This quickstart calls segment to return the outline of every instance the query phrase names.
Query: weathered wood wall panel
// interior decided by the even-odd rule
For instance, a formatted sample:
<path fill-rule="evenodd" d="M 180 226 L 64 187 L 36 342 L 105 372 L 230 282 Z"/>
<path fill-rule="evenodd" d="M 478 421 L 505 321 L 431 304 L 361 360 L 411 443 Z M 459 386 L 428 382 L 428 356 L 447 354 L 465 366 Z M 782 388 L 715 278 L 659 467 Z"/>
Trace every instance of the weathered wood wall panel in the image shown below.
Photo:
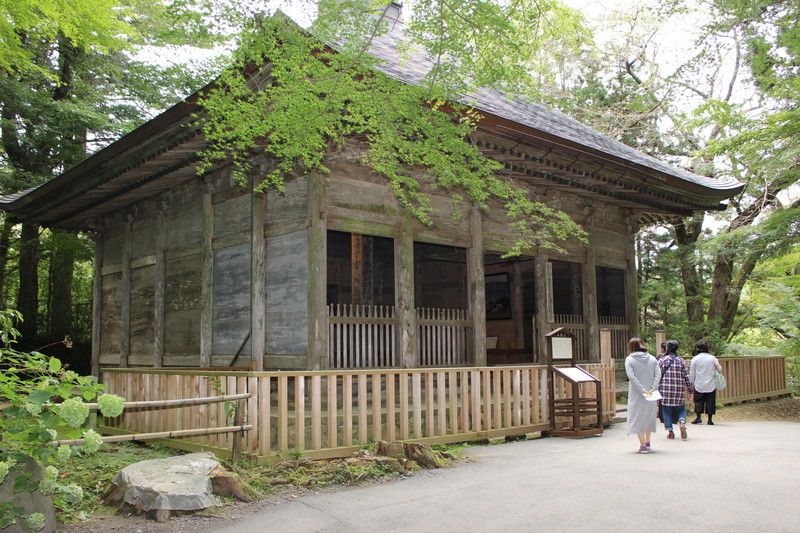
<path fill-rule="evenodd" d="M 281 235 L 298 231 L 306 227 L 308 194 L 308 187 L 307 178 L 303 177 L 286 182 L 284 192 L 270 190 L 267 195 L 266 231 L 268 236 Z"/>
<path fill-rule="evenodd" d="M 121 229 L 115 229 L 111 230 L 106 230 L 103 235 L 102 245 L 103 247 L 103 260 L 102 271 L 104 274 L 111 271 L 117 271 L 121 268 L 122 260 L 123 236 Z"/>
<path fill-rule="evenodd" d="M 250 292 L 251 268 L 250 245 L 247 243 L 215 251 L 214 260 L 213 293 L 213 343 L 212 352 L 216 355 L 231 355 L 235 354 L 250 331 Z M 246 364 L 251 351 L 249 340 L 236 364 Z"/>
<path fill-rule="evenodd" d="M 228 199 L 214 205 L 214 248 L 219 249 L 249 241 L 251 218 L 251 198 L 249 194 L 245 194 Z"/>
<path fill-rule="evenodd" d="M 153 365 L 154 349 L 154 323 L 155 265 L 134 269 L 131 273 L 131 317 L 130 332 L 131 336 L 129 357 L 132 364 L 142 364 Z"/>
<path fill-rule="evenodd" d="M 266 266 L 267 278 L 266 286 L 267 296 L 267 354 L 305 354 L 308 348 L 308 298 L 307 231 L 300 231 L 289 234 L 267 238 Z"/>
<path fill-rule="evenodd" d="M 201 289 L 200 285 L 202 262 L 199 254 L 168 261 L 166 267 L 166 301 L 165 324 L 165 366 L 176 364 L 171 361 L 171 356 L 180 355 L 193 355 L 199 357 L 200 343 L 200 309 Z M 200 363 L 198 358 L 195 364 Z"/>
<path fill-rule="evenodd" d="M 626 242 L 627 238 L 625 234 L 599 229 L 594 229 L 592 235 L 595 251 L 597 265 L 611 267 L 621 269 L 627 269 L 628 264 L 626 252 Z"/>
<path fill-rule="evenodd" d="M 166 253 L 167 261 L 200 252 L 203 232 L 202 203 L 198 200 L 195 204 L 184 204 L 168 210 L 166 214 L 167 236 L 167 249 Z"/>
<path fill-rule="evenodd" d="M 121 308 L 121 296 L 120 292 L 121 284 L 121 272 L 102 276 L 102 286 L 101 293 L 103 314 L 102 315 L 100 355 L 102 363 L 104 355 L 112 354 L 118 357 L 120 352 Z"/>

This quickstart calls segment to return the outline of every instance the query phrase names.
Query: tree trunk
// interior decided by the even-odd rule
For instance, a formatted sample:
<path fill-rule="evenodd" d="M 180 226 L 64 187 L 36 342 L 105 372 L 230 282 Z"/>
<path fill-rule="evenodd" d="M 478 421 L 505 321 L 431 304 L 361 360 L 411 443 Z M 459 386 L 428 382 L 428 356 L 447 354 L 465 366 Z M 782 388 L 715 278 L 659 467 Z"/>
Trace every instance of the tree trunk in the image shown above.
<path fill-rule="evenodd" d="M 17 305 L 17 310 L 24 316 L 24 321 L 18 328 L 22 336 L 22 341 L 26 344 L 35 343 L 37 331 L 38 295 L 39 233 L 39 229 L 37 225 L 29 223 L 22 223 L 21 248 L 19 259 L 19 289 Z"/>
<path fill-rule="evenodd" d="M 76 249 L 75 236 L 71 233 L 60 231 L 54 231 L 54 247 L 52 254 L 50 273 L 50 289 L 48 312 L 48 337 L 53 340 L 62 338 L 66 335 L 73 335 L 72 328 L 72 291 L 73 277 Z"/>
<path fill-rule="evenodd" d="M 12 231 L 14 224 L 10 221 L 7 215 L 0 230 L 0 305 L 3 309 L 9 307 L 9 303 L 4 298 L 5 293 L 6 269 L 8 265 L 10 241 Z"/>
<path fill-rule="evenodd" d="M 678 257 L 684 288 L 690 333 L 698 338 L 703 336 L 704 324 L 704 306 L 701 275 L 697 259 L 696 246 L 698 240 L 702 233 L 702 227 L 704 215 L 700 214 L 673 226 L 678 247 Z"/>

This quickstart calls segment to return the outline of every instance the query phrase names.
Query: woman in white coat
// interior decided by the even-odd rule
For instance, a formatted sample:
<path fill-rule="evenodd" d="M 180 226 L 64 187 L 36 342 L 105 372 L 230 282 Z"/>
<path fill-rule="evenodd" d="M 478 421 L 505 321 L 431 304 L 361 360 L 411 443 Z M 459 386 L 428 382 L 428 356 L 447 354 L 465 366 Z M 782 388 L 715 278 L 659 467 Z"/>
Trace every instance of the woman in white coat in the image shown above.
<path fill-rule="evenodd" d="M 647 453 L 650 449 L 650 439 L 651 433 L 657 430 L 657 402 L 649 400 L 645 397 L 658 389 L 660 378 L 660 371 L 655 357 L 648 353 L 645 343 L 639 337 L 631 338 L 628 344 L 628 355 L 625 361 L 625 368 L 629 384 L 628 396 L 627 423 L 628 434 L 636 434 L 639 440 L 640 445 L 638 453 Z"/>
<path fill-rule="evenodd" d="M 707 413 L 707 425 L 714 425 L 713 416 L 716 412 L 716 386 L 715 371 L 721 372 L 722 368 L 717 358 L 709 353 L 709 345 L 704 341 L 700 341 L 695 346 L 694 351 L 695 355 L 690 362 L 689 379 L 693 383 L 696 418 L 691 424 L 702 424 L 701 415 Z"/>

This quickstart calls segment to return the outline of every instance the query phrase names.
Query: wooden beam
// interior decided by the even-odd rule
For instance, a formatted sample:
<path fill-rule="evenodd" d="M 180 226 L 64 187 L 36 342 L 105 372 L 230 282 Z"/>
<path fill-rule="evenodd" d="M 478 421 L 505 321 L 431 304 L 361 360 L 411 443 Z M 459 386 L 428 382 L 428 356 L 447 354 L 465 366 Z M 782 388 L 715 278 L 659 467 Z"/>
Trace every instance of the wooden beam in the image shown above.
<path fill-rule="evenodd" d="M 210 177 L 206 175 L 205 184 L 202 200 L 202 240 L 201 247 L 202 265 L 201 269 L 200 322 L 200 367 L 209 367 L 211 363 L 213 325 L 213 283 L 214 255 L 213 251 L 214 211 L 212 200 L 211 182 Z"/>
<path fill-rule="evenodd" d="M 627 269 L 625 275 L 626 295 L 626 316 L 630 329 L 630 333 L 632 337 L 639 337 L 638 302 L 637 274 L 636 259 L 636 235 L 639 230 L 639 226 L 630 215 L 626 217 L 626 223 L 628 235 L 626 241 L 626 245 Z"/>
<path fill-rule="evenodd" d="M 327 215 L 325 209 L 326 186 L 324 176 L 314 173 L 308 176 L 308 316 L 308 367 L 310 371 L 329 368 L 328 351 L 327 275 Z"/>
<path fill-rule="evenodd" d="M 92 338 L 91 355 L 91 375 L 99 379 L 100 375 L 100 367 L 99 363 L 102 334 L 102 319 L 103 315 L 102 296 L 102 274 L 104 242 L 102 238 L 102 231 L 91 234 L 95 244 L 94 279 L 93 288 Z"/>
<path fill-rule="evenodd" d="M 476 366 L 486 366 L 487 362 L 486 349 L 486 310 L 484 264 L 483 233 L 482 215 L 478 206 L 473 204 L 470 213 L 470 229 L 472 241 L 471 245 L 467 252 L 469 296 L 469 307 L 472 315 L 473 335 L 472 364 Z"/>
<path fill-rule="evenodd" d="M 398 350 L 398 363 L 401 368 L 415 368 L 419 366 L 419 352 L 417 348 L 418 337 L 417 332 L 414 292 L 414 235 L 413 220 L 408 216 L 401 220 L 395 245 L 396 304 L 399 322 L 396 345 Z"/>
<path fill-rule="evenodd" d="M 122 273 L 121 280 L 121 325 L 120 348 L 120 356 L 119 367 L 128 367 L 128 357 L 130 353 L 131 317 L 131 270 L 130 266 L 132 251 L 132 224 L 133 216 L 129 214 L 123 228 Z"/>
<path fill-rule="evenodd" d="M 253 370 L 258 371 L 264 370 L 264 357 L 266 350 L 266 240 L 265 228 L 267 217 L 267 195 L 251 191 L 251 346 L 251 363 Z"/>
<path fill-rule="evenodd" d="M 163 366 L 165 346 L 166 288 L 166 252 L 167 240 L 166 217 L 167 199 L 163 198 L 161 202 L 157 213 L 156 244 L 156 257 L 154 277 L 154 335 L 153 339 L 154 345 L 154 367 L 158 368 Z"/>
<path fill-rule="evenodd" d="M 599 322 L 597 308 L 596 269 L 596 253 L 593 220 L 593 210 L 592 206 L 586 206 L 584 213 L 584 229 L 587 233 L 586 256 L 584 263 L 584 311 L 587 327 L 587 345 L 588 355 L 591 361 L 595 362 L 595 354 L 599 362 L 600 353 Z"/>

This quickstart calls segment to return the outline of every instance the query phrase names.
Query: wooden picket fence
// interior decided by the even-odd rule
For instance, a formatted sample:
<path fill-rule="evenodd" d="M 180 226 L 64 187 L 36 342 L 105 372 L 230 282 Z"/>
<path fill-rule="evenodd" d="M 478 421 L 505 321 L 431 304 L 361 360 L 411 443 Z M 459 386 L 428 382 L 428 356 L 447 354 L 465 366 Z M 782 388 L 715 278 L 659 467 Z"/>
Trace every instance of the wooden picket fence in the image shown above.
<path fill-rule="evenodd" d="M 720 357 L 719 359 L 723 374 L 727 382 L 727 389 L 717 392 L 717 401 L 726 404 L 783 396 L 789 394 L 786 381 L 786 367 L 785 356 L 772 356 L 770 357 Z"/>
<path fill-rule="evenodd" d="M 121 395 L 130 401 L 247 393 L 245 423 L 254 427 L 244 435 L 243 452 L 255 459 L 262 460 L 294 449 L 314 458 L 347 456 L 371 440 L 396 440 L 432 443 L 460 442 L 550 430 L 547 396 L 547 366 L 532 366 L 439 368 L 399 370 L 393 369 L 305 372 L 222 372 L 144 369 L 103 369 L 102 378 L 110 393 Z M 167 409 L 161 408 L 128 410 L 115 419 L 105 419 L 100 428 L 105 433 L 116 434 L 224 426 L 232 417 L 231 405 L 218 404 Z M 189 450 L 208 449 L 225 456 L 230 454 L 234 437 L 227 433 L 169 441 L 165 444 Z M 613 365 L 590 364 L 581 366 L 603 381 L 603 418 L 608 423 L 615 413 Z M 561 383 L 555 392 L 558 398 L 570 398 L 570 391 Z M 588 388 L 580 394 L 595 395 Z"/>

